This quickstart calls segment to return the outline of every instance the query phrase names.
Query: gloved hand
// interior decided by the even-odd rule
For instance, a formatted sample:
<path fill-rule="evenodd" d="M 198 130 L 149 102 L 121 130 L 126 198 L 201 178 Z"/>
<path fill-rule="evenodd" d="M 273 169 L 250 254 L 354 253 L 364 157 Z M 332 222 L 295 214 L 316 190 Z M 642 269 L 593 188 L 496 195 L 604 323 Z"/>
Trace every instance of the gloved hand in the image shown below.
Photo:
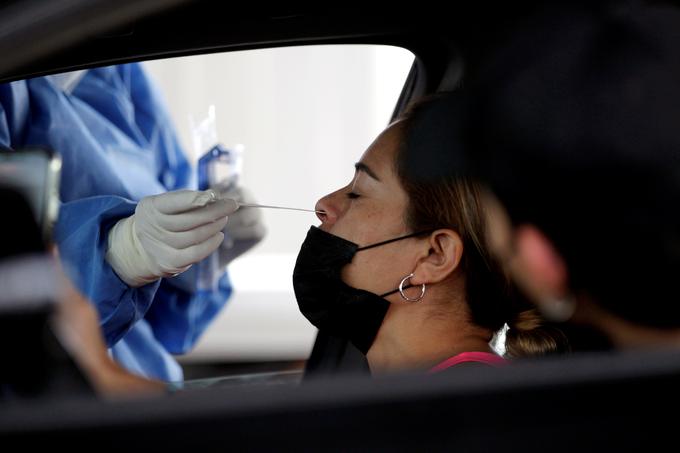
<path fill-rule="evenodd" d="M 224 267 L 236 258 L 249 250 L 261 241 L 266 236 L 266 228 L 263 221 L 263 217 L 260 208 L 242 208 L 235 212 L 229 217 L 229 221 L 223 231 L 225 238 L 220 247 L 219 252 L 219 263 L 220 267 Z M 256 203 L 251 193 L 246 189 L 242 187 L 237 187 L 227 191 L 216 188 L 221 199 L 231 199 L 241 203 Z"/>
<path fill-rule="evenodd" d="M 238 209 L 237 203 L 229 199 L 219 199 L 214 191 L 210 190 L 202 192 L 183 190 L 143 198 L 138 204 L 133 215 L 119 221 L 109 232 L 106 259 L 120 278 L 130 286 L 137 287 L 147 284 L 163 277 L 171 277 L 186 270 L 193 264 L 208 256 L 219 247 L 225 237 L 222 231 L 227 223 L 227 217 Z"/>

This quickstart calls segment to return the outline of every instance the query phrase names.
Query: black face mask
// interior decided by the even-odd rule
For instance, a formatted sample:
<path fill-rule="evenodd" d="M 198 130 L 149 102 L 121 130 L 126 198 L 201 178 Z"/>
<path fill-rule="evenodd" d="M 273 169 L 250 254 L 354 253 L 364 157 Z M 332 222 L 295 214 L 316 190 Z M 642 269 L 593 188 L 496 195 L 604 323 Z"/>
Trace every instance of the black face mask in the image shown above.
<path fill-rule="evenodd" d="M 380 295 L 351 287 L 341 280 L 341 271 L 344 266 L 350 263 L 357 252 L 426 233 L 415 233 L 362 247 L 356 244 L 312 226 L 309 231 L 299 253 L 293 274 L 293 284 L 300 311 L 314 326 L 333 335 L 350 340 L 365 355 L 373 343 L 390 303 L 383 298 L 400 290 L 397 289 Z"/>

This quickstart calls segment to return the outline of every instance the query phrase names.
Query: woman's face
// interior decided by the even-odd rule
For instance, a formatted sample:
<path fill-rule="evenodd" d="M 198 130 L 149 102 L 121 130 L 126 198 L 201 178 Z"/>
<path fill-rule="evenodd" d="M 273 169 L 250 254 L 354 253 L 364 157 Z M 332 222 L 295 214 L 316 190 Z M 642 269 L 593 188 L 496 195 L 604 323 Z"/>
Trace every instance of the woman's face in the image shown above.
<path fill-rule="evenodd" d="M 383 132 L 369 147 L 355 166 L 355 175 L 348 185 L 321 198 L 316 205 L 316 209 L 326 211 L 318 216 L 322 222 L 320 229 L 355 243 L 361 247 L 412 233 L 405 223 L 408 198 L 397 177 L 394 163 L 401 138 L 400 123 L 395 123 Z M 411 238 L 358 252 L 351 263 L 343 268 L 342 279 L 350 286 L 379 294 L 387 293 L 397 288 L 401 279 L 413 271 L 416 261 L 416 238 Z"/>

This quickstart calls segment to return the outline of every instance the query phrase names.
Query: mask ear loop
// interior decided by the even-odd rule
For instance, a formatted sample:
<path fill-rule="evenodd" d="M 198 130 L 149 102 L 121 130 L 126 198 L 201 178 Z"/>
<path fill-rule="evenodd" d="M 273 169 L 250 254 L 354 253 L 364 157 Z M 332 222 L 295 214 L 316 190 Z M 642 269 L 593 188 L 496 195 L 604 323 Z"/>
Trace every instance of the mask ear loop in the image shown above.
<path fill-rule="evenodd" d="M 419 296 L 415 298 L 409 298 L 404 292 L 404 284 L 415 275 L 412 273 L 402 279 L 399 285 L 399 289 L 398 290 L 402 298 L 407 301 L 412 302 L 417 302 L 421 300 L 424 296 L 426 289 L 426 285 L 423 283 L 421 286 L 421 292 Z M 414 287 L 410 283 L 405 287 L 407 288 Z"/>
<path fill-rule="evenodd" d="M 373 244 L 357 248 L 357 252 L 377 247 L 401 240 L 419 236 L 433 232 L 434 230 L 424 230 L 426 231 L 421 231 L 390 239 Z"/>

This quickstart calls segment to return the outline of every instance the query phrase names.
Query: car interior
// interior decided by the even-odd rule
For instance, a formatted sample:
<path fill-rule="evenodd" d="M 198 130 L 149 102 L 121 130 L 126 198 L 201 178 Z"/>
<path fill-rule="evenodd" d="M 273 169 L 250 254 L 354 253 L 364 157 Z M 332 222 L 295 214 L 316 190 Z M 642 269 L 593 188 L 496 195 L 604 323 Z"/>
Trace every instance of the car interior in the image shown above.
<path fill-rule="evenodd" d="M 27 316 L 0 314 L 4 359 L 12 366 L 11 383 L 45 372 L 39 367 L 25 367 L 23 354 L 42 354 L 41 366 L 55 368 L 52 386 L 39 381 L 29 384 L 44 389 L 32 395 L 0 403 L 0 436 L 15 445 L 85 446 L 89 442 L 104 442 L 107 448 L 242 448 L 250 450 L 433 450 L 490 451 L 496 449 L 531 451 L 644 451 L 673 440 L 673 416 L 662 415 L 659 402 L 674 406 L 680 369 L 677 352 L 665 350 L 531 360 L 489 376 L 463 368 L 454 378 L 433 375 L 427 385 L 412 375 L 370 379 L 367 360 L 350 342 L 324 332 L 305 331 L 308 359 L 300 361 L 295 354 L 265 355 L 260 365 L 245 363 L 235 355 L 231 366 L 201 367 L 199 362 L 186 361 L 188 390 L 157 398 L 104 401 L 94 399 L 61 350 L 48 338 L 43 348 L 33 343 L 18 351 L 10 347 L 19 330 L 45 333 L 44 312 Z M 403 85 L 394 96 L 384 126 L 399 115 L 411 101 L 430 94 L 455 90 L 473 80 L 485 55 L 540 2 L 451 2 L 369 8 L 365 5 L 308 5 L 289 2 L 269 5 L 220 5 L 206 0 L 58 1 L 12 1 L 0 11 L 0 83 L 131 62 L 158 64 L 167 61 L 277 49 L 334 46 L 390 46 L 411 52 L 414 62 L 403 76 Z M 355 160 L 361 149 L 352 149 L 349 158 Z M 305 217 L 301 224 L 311 224 L 317 219 Z M 26 208 L 7 202 L 16 211 Z"/>

